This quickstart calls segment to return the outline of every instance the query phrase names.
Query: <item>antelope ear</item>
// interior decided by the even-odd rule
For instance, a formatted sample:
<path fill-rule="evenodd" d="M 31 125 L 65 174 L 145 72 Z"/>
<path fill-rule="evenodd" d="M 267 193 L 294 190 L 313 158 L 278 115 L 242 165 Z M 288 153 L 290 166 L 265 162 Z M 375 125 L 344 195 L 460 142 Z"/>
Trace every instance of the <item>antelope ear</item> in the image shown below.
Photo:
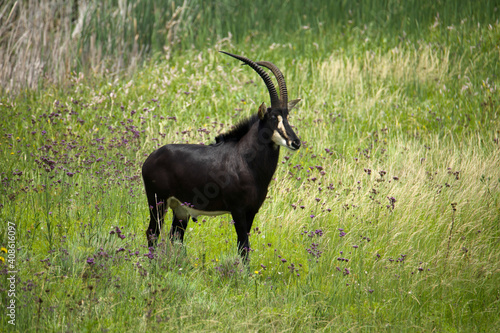
<path fill-rule="evenodd" d="M 300 97 L 299 99 L 296 99 L 289 102 L 287 108 L 288 106 L 288 111 L 291 111 L 298 103 L 299 102 L 301 101 Z"/>
<path fill-rule="evenodd" d="M 260 120 L 263 120 L 267 111 L 267 107 L 266 107 L 265 103 L 262 103 L 259 108 L 258 112 L 258 116 Z"/>

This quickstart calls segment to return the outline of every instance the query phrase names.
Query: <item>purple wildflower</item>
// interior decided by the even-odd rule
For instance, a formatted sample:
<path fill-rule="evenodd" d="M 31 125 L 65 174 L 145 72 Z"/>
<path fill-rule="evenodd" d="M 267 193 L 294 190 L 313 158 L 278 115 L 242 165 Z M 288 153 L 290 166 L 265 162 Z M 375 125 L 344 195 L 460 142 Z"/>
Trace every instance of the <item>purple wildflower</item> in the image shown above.
<path fill-rule="evenodd" d="M 154 255 L 151 251 L 150 249 L 150 252 L 143 255 L 149 258 L 150 260 L 153 259 L 154 259 Z"/>

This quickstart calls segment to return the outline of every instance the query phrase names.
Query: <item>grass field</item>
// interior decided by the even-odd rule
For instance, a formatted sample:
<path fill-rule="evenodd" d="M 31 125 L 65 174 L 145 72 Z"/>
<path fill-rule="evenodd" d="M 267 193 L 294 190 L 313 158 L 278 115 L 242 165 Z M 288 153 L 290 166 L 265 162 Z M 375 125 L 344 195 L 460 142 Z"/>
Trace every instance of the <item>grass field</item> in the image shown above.
<path fill-rule="evenodd" d="M 124 52 L 122 62 L 110 63 L 114 53 L 87 53 L 89 59 L 67 54 L 92 45 L 81 43 L 60 55 L 69 57 L 63 70 L 46 60 L 45 73 L 21 84 L 7 83 L 5 52 L 0 103 L 0 265 L 1 331 L 34 332 L 42 331 L 87 332 L 222 331 L 226 332 L 385 331 L 490 332 L 500 328 L 500 95 L 499 91 L 500 27 L 497 3 L 484 1 L 462 7 L 438 2 L 365 1 L 301 8 L 297 0 L 265 11 L 258 4 L 244 15 L 222 0 L 204 9 L 195 1 L 164 6 L 179 21 L 177 34 L 185 39 L 167 42 L 166 21 L 149 26 L 136 19 L 143 53 L 123 43 L 109 50 Z M 210 143 L 220 133 L 256 112 L 261 102 L 269 103 L 269 94 L 255 72 L 217 51 L 223 50 L 278 64 L 286 77 L 290 99 L 303 98 L 290 120 L 303 144 L 296 154 L 284 149 L 267 198 L 256 217 L 250 239 L 252 250 L 248 267 L 242 264 L 236 251 L 236 234 L 229 215 L 190 221 L 183 248 L 163 240 L 155 253 L 149 252 L 144 234 L 150 218 L 140 172 L 141 164 L 155 148 L 168 143 Z M 103 15 L 86 23 L 89 41 L 103 22 L 119 16 Z M 159 1 L 141 1 L 125 17 L 131 21 L 145 2 L 155 9 Z M 284 21 L 282 28 L 265 25 L 274 16 Z M 3 51 L 17 49 L 0 38 Z M 155 22 L 152 17 L 142 15 L 144 22 Z M 76 28 L 68 21 L 68 35 Z M 227 22 L 220 18 L 232 12 Z M 147 30 L 153 37 L 143 40 Z M 3 13 L 0 22 L 9 22 Z M 29 17 L 20 13 L 9 17 Z M 124 31 L 119 37 L 130 38 Z"/>

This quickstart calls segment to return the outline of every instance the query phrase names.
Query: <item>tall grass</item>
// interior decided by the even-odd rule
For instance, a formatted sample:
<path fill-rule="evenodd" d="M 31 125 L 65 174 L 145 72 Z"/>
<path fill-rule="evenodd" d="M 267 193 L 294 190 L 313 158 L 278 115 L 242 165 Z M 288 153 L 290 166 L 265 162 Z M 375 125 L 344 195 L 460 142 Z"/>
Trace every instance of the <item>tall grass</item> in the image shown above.
<path fill-rule="evenodd" d="M 85 73 L 68 75 L 68 85 L 50 85 L 18 95 L 4 94 L 0 100 L 0 248 L 7 245 L 7 222 L 16 222 L 16 327 L 11 326 L 2 315 L 1 331 L 253 331 L 493 331 L 499 326 L 500 210 L 498 55 L 499 23 L 491 20 L 493 2 L 459 7 L 437 2 L 420 7 L 388 2 L 386 7 L 363 2 L 352 8 L 347 2 L 328 6 L 351 9 L 352 15 L 330 26 L 301 19 L 294 30 L 279 38 L 270 27 L 249 31 L 233 29 L 231 38 L 213 37 L 212 43 L 227 50 L 274 62 L 285 72 L 290 98 L 302 97 L 300 108 L 292 112 L 291 120 L 304 145 L 295 155 L 284 150 L 267 199 L 256 217 L 251 234 L 251 262 L 245 267 L 236 252 L 236 239 L 230 216 L 201 219 L 188 225 L 184 248 L 164 240 L 153 254 L 146 248 L 145 229 L 148 223 L 148 210 L 139 170 L 147 154 L 165 143 L 206 143 L 251 113 L 269 96 L 254 72 L 210 48 L 187 50 L 182 39 L 168 61 L 158 58 L 124 77 L 110 72 L 95 76 Z M 0 298 L 3 305 L 12 300 L 7 291 L 7 267 L 1 262 Z M 219 2 L 203 10 L 219 13 L 236 9 Z M 239 19 L 249 30 L 252 15 L 250 10 Z M 204 39 L 227 28 L 215 26 L 199 38 Z M 398 18 L 382 32 L 387 14 Z M 479 7 L 491 9 L 490 13 L 476 14 Z M 400 32 L 391 39 L 388 35 L 392 28 Z M 398 30 L 403 21 L 413 28 Z M 317 9 L 304 7 L 304 15 Z"/>
<path fill-rule="evenodd" d="M 314 47 L 328 50 L 340 46 L 347 48 L 352 42 L 351 38 L 361 38 L 369 42 L 366 46 L 370 48 L 374 45 L 393 47 L 407 38 L 420 38 L 428 35 L 429 28 L 442 31 L 438 26 L 451 28 L 460 25 L 473 26 L 487 22 L 494 22 L 497 17 L 498 5 L 493 1 L 481 1 L 460 5 L 456 2 L 386 1 L 312 1 L 305 3 L 301 1 L 274 2 L 262 1 L 249 1 L 149 0 L 78 1 L 47 0 L 41 1 L 20 0 L 3 2 L 0 7 L 0 85 L 4 92 L 17 92 L 27 89 L 34 89 L 46 84 L 67 82 L 71 72 L 90 74 L 109 72 L 116 74 L 131 73 L 148 59 L 170 58 L 192 48 L 219 47 L 228 43 L 244 43 L 257 50 L 262 44 L 293 45 L 290 41 L 301 40 L 292 47 L 305 56 L 317 55 Z"/>

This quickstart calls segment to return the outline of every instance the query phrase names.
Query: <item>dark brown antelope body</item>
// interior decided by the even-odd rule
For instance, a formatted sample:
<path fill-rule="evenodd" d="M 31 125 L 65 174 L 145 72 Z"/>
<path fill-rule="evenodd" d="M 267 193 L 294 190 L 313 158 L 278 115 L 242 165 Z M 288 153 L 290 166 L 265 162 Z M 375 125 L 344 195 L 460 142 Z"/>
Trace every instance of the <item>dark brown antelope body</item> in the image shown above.
<path fill-rule="evenodd" d="M 200 215 L 214 216 L 224 214 L 232 214 L 238 240 L 238 249 L 245 258 L 250 247 L 248 236 L 255 216 L 266 198 L 268 187 L 277 166 L 279 155 L 279 146 L 284 146 L 292 150 L 299 149 L 301 143 L 288 122 L 288 111 L 300 100 L 295 100 L 288 104 L 286 86 L 283 75 L 276 66 L 269 62 L 254 62 L 244 57 L 222 52 L 247 64 L 259 74 L 266 84 L 271 100 L 271 107 L 267 108 L 263 102 L 257 114 L 243 121 L 232 130 L 216 137 L 216 142 L 211 145 L 177 144 L 166 145 L 153 152 L 143 164 L 142 173 L 150 211 L 150 222 L 147 232 L 148 246 L 155 246 L 167 208 L 173 209 L 173 222 L 170 231 L 170 240 L 178 239 L 182 242 L 189 218 L 195 219 Z M 280 94 L 280 98 L 269 76 L 260 66 L 269 68 L 277 78 Z"/>

